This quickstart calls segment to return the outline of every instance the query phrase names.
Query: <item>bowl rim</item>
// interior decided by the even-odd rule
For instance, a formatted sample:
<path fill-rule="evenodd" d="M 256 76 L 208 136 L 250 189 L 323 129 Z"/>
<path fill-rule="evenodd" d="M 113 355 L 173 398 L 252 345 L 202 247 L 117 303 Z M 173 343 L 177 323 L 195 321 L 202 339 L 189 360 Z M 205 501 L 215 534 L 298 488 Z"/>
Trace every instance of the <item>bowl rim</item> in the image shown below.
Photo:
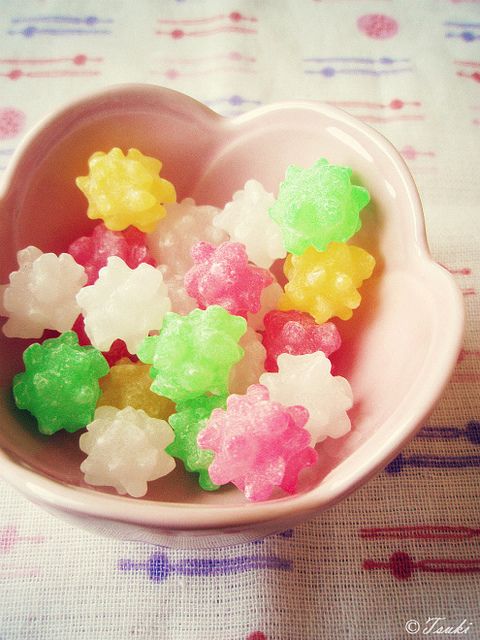
<path fill-rule="evenodd" d="M 336 483 L 335 490 L 328 495 L 321 494 L 321 484 L 306 492 L 263 502 L 228 506 L 224 505 L 165 502 L 114 495 L 93 489 L 65 484 L 42 475 L 14 461 L 5 450 L 0 449 L 0 476 L 34 502 L 50 508 L 97 518 L 183 531 L 229 529 L 267 523 L 293 516 L 306 518 L 335 504 L 367 481 L 393 459 L 413 436 L 438 400 L 449 379 L 455 365 L 463 337 L 464 321 L 463 298 L 450 273 L 434 261 L 429 251 L 421 201 L 415 183 L 406 163 L 392 143 L 376 130 L 337 107 L 321 102 L 306 100 L 292 100 L 268 104 L 231 119 L 222 116 L 194 98 L 174 90 L 152 84 L 125 83 L 112 85 L 97 91 L 89 92 L 65 104 L 37 122 L 19 144 L 11 158 L 0 187 L 0 200 L 7 196 L 14 179 L 19 162 L 45 128 L 61 120 L 72 112 L 99 99 L 117 98 L 123 94 L 163 94 L 166 100 L 173 99 L 185 103 L 195 117 L 203 118 L 212 125 L 235 129 L 252 120 L 279 110 L 308 110 L 340 122 L 350 130 L 359 132 L 365 136 L 388 157 L 400 177 L 413 217 L 413 243 L 417 259 L 423 266 L 436 271 L 436 277 L 441 277 L 452 308 L 449 338 L 445 345 L 444 366 L 434 373 L 431 391 L 423 400 L 422 410 L 407 417 L 398 430 L 383 447 L 379 448 L 366 465 L 348 473 L 343 480 Z"/>

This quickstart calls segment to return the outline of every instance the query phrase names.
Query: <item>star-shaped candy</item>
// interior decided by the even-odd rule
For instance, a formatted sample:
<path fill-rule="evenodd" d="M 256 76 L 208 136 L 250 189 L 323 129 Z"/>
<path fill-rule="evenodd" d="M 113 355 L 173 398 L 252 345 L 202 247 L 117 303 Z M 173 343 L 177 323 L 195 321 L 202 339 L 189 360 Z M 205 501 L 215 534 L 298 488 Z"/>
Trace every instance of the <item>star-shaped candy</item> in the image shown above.
<path fill-rule="evenodd" d="M 341 437 L 351 429 L 350 419 L 346 412 L 353 406 L 353 394 L 350 385 L 346 379 L 340 376 L 331 376 L 331 363 L 321 350 L 311 354 L 299 355 L 281 354 L 278 358 L 279 373 L 264 373 L 260 378 L 260 383 L 268 387 L 271 399 L 285 403 L 297 402 L 308 410 L 309 418 L 305 426 L 311 434 L 312 445 L 324 439 L 328 436 L 335 438 Z"/>
<path fill-rule="evenodd" d="M 153 379 L 151 389 L 157 393 L 177 402 L 193 399 L 208 392 L 215 395 L 222 395 L 228 393 L 228 380 L 231 367 L 243 357 L 243 350 L 237 343 L 246 330 L 246 323 L 245 319 L 228 313 L 223 307 L 211 306 L 205 310 L 195 309 L 185 317 L 171 312 L 165 316 L 160 334 L 147 337 L 136 352 L 141 361 L 152 365 L 150 374 Z"/>
<path fill-rule="evenodd" d="M 73 332 L 67 332 L 58 337 L 45 340 L 42 344 L 34 343 L 27 348 L 23 355 L 25 371 L 16 375 L 13 381 L 13 391 L 15 402 L 20 409 L 25 409 L 37 417 L 39 432 L 50 435 L 62 429 L 72 432 L 82 428 L 92 419 L 96 404 L 101 392 L 98 380 L 109 372 L 109 365 L 98 350 L 90 346 L 79 346 L 77 335 Z"/>
<path fill-rule="evenodd" d="M 243 189 L 234 193 L 232 201 L 227 203 L 222 211 L 212 220 L 215 226 L 228 232 L 232 241 L 244 244 L 250 261 L 261 267 L 269 268 L 275 260 L 287 256 L 280 227 L 269 217 L 268 213 L 275 201 L 273 194 L 267 192 L 259 181 L 251 179 L 246 182 Z"/>
<path fill-rule="evenodd" d="M 189 296 L 196 299 L 200 308 L 204 309 L 210 305 L 219 305 L 228 310 L 231 314 L 246 317 L 249 312 L 254 313 L 260 310 L 262 290 L 274 281 L 271 274 L 266 270 L 249 264 L 244 244 L 227 242 L 217 247 L 201 241 L 192 247 L 192 255 L 195 265 L 185 274 L 185 288 Z"/>
<path fill-rule="evenodd" d="M 130 224 L 147 233 L 153 231 L 159 219 L 166 215 L 164 204 L 176 201 L 176 192 L 172 184 L 159 176 L 163 164 L 157 159 L 144 155 L 136 149 L 129 149 L 126 157 L 120 148 L 113 148 L 108 153 L 96 152 L 89 159 L 89 175 L 76 178 L 76 184 L 89 200 L 88 217 L 94 219 L 103 219 L 107 228 L 116 231 L 126 229 Z"/>
<path fill-rule="evenodd" d="M 120 257 L 109 257 L 106 267 L 99 270 L 99 278 L 94 284 L 82 289 L 76 297 L 85 319 L 85 331 L 92 344 L 102 351 L 108 351 L 113 342 L 118 338 L 124 341 L 130 353 L 135 353 L 139 345 L 149 332 L 161 328 L 164 314 L 170 310 L 170 302 L 167 289 L 160 271 L 148 264 L 142 263 L 134 269 L 130 269 Z"/>
<path fill-rule="evenodd" d="M 308 418 L 308 411 L 302 406 L 286 406 L 270 399 L 268 389 L 261 385 L 252 385 L 247 391 L 246 396 L 233 394 L 228 397 L 226 410 L 214 409 L 205 429 L 199 433 L 197 441 L 201 448 L 209 449 L 214 452 L 214 459 L 208 470 L 212 481 L 220 485 L 231 482 L 244 492 L 248 500 L 267 500 L 276 486 L 283 488 L 286 492 L 293 493 L 296 488 L 299 471 L 317 461 L 317 452 L 309 446 L 310 434 L 303 428 Z"/>
<path fill-rule="evenodd" d="M 121 410 L 108 406 L 102 406 L 96 410 L 93 422 L 87 425 L 87 432 L 80 436 L 79 443 L 81 450 L 88 454 L 80 467 L 87 483 L 98 486 L 112 486 L 121 494 L 127 493 L 133 497 L 141 497 L 146 494 L 149 482 L 168 474 L 175 468 L 175 460 L 164 451 L 174 438 L 172 428 L 163 420 L 152 418 L 143 411 L 127 407 Z"/>
<path fill-rule="evenodd" d="M 362 248 L 342 243 L 332 242 L 325 251 L 320 252 L 310 247 L 301 256 L 289 255 L 284 265 L 284 271 L 288 281 L 285 287 L 285 291 L 278 301 L 278 308 L 285 311 L 292 309 L 309 313 L 319 325 L 336 316 L 346 321 L 353 316 L 353 310 L 360 306 L 361 296 L 357 290 L 372 274 L 376 260 Z"/>
<path fill-rule="evenodd" d="M 278 197 L 269 212 L 272 219 L 280 225 L 287 251 L 299 255 L 311 246 L 323 251 L 331 241 L 345 242 L 361 228 L 359 213 L 368 203 L 370 199 L 369 193 L 365 188 L 351 184 L 352 169 L 346 167 L 330 165 L 326 159 L 321 159 L 308 169 L 293 165 L 287 169 L 285 180 L 280 186 Z"/>
<path fill-rule="evenodd" d="M 208 469 L 213 459 L 213 452 L 198 447 L 197 440 L 198 433 L 204 429 L 214 408 L 226 408 L 226 396 L 208 396 L 204 395 L 191 400 L 178 403 L 174 414 L 170 416 L 169 422 L 175 433 L 175 441 L 167 447 L 167 453 L 182 460 L 188 471 L 199 473 L 199 484 L 205 490 L 211 491 L 219 488 L 217 484 L 213 483 L 208 473 Z"/>
<path fill-rule="evenodd" d="M 80 311 L 76 296 L 88 279 L 83 267 L 76 263 L 71 255 L 63 253 L 58 256 L 52 253 L 44 253 L 32 245 L 17 253 L 19 269 L 10 274 L 10 284 L 0 287 L 0 315 L 9 317 L 2 329 L 7 337 L 40 338 L 46 328 L 62 332 L 70 330 Z"/>
<path fill-rule="evenodd" d="M 278 371 L 277 358 L 282 353 L 289 353 L 295 355 L 300 355 L 321 350 L 328 356 L 341 346 L 341 337 L 335 325 L 331 321 L 318 325 L 309 314 L 297 311 L 283 311 L 275 310 L 266 314 L 264 318 L 265 328 L 262 339 L 266 352 L 265 369 L 271 372 Z"/>

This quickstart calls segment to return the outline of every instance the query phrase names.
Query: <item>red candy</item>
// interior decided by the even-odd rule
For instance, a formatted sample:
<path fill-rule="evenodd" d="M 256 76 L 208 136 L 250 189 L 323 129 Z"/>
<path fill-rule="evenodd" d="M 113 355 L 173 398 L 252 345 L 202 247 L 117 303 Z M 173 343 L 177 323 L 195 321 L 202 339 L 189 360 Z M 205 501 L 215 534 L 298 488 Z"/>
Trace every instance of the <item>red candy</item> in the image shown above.
<path fill-rule="evenodd" d="M 217 247 L 207 242 L 199 242 L 192 247 L 191 253 L 195 264 L 185 275 L 185 288 L 188 294 L 196 300 L 201 309 L 205 309 L 211 305 L 220 305 L 233 315 L 246 317 L 248 312 L 255 313 L 260 310 L 260 299 L 263 289 L 274 281 L 272 276 L 267 270 L 249 264 L 245 247 L 242 243 L 226 242 Z"/>
<path fill-rule="evenodd" d="M 98 271 L 107 264 L 108 257 L 115 256 L 122 258 L 127 265 L 134 270 L 142 261 L 156 267 L 155 259 L 150 255 L 145 242 L 145 234 L 134 227 L 129 227 L 123 231 L 112 231 L 106 228 L 104 224 L 100 223 L 94 229 L 91 235 L 81 237 L 69 245 L 68 251 L 73 257 L 77 263 L 84 267 L 88 277 L 87 285 L 94 283 L 98 277 Z"/>
<path fill-rule="evenodd" d="M 264 318 L 265 329 L 263 333 L 263 344 L 267 353 L 265 364 L 266 371 L 273 372 L 278 372 L 277 359 L 280 354 L 285 353 L 296 355 L 301 355 L 323 351 L 327 357 L 341 346 L 341 337 L 335 325 L 331 321 L 318 325 L 309 314 L 293 310 L 287 311 L 274 310 L 267 313 Z"/>

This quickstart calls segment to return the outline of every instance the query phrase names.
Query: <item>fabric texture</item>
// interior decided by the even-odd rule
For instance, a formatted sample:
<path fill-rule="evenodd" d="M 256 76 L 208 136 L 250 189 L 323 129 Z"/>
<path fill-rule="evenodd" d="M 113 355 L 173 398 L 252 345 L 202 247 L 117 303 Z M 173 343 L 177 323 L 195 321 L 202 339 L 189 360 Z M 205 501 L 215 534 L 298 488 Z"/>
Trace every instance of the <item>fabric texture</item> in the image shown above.
<path fill-rule="evenodd" d="M 0 59 L 0 169 L 2 173 L 21 138 L 50 111 L 91 90 L 121 82 L 146 82 L 179 89 L 230 117 L 260 105 L 288 99 L 320 100 L 338 105 L 383 133 L 402 153 L 415 177 L 424 205 L 429 243 L 434 258 L 452 272 L 464 295 L 467 323 L 463 349 L 455 372 L 437 408 L 412 443 L 377 477 L 331 510 L 298 527 L 256 543 L 215 551 L 175 551 L 96 537 L 42 512 L 0 480 L 0 640 L 125 640 L 129 639 L 232 640 L 400 639 L 462 624 L 468 638 L 480 638 L 480 518 L 478 513 L 480 452 L 480 339 L 479 324 L 480 254 L 478 161 L 480 145 L 480 5 L 478 0 L 305 0 L 223 0 L 105 1 L 2 0 Z"/>

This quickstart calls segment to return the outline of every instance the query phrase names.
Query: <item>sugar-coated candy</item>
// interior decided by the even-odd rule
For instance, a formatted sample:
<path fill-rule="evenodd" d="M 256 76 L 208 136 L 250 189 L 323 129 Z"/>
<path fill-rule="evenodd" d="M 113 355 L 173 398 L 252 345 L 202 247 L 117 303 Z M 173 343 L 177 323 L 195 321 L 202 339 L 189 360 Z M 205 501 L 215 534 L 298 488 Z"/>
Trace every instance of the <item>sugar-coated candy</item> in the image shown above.
<path fill-rule="evenodd" d="M 130 269 L 121 258 L 115 256 L 108 258 L 107 266 L 100 269 L 97 281 L 92 285 L 83 288 L 76 297 L 85 319 L 85 330 L 93 346 L 103 351 L 107 351 L 116 339 L 123 339 L 130 353 L 135 353 L 139 344 L 150 331 L 160 329 L 165 314 L 171 307 L 167 289 L 160 271 L 148 264 L 142 263 L 134 269 Z"/>
<path fill-rule="evenodd" d="M 171 276 L 167 270 L 167 275 L 164 275 L 164 281 L 167 287 L 169 296 L 171 303 L 171 311 L 185 316 L 197 307 L 197 303 L 195 299 L 188 295 L 185 289 L 183 275 L 177 275 Z M 165 274 L 164 268 L 160 268 L 163 274 Z"/>
<path fill-rule="evenodd" d="M 99 381 L 102 393 L 96 407 L 106 405 L 122 409 L 129 406 L 135 409 L 143 409 L 150 417 L 165 420 L 176 410 L 172 401 L 155 393 L 150 390 L 151 379 L 149 375 L 149 365 L 138 363 L 133 363 L 126 358 L 113 365 L 108 374 Z"/>
<path fill-rule="evenodd" d="M 132 225 L 143 231 L 148 233 L 153 231 L 158 220 L 166 215 L 164 204 L 176 201 L 175 188 L 170 182 L 159 176 L 163 164 L 157 159 L 144 155 L 136 149 L 129 149 L 126 157 L 120 148 L 113 148 L 108 153 L 96 152 L 88 159 L 89 175 L 76 178 L 76 184 L 88 199 L 89 204 L 87 214 L 90 219 L 103 219 L 107 228 L 116 231 L 122 230 Z"/>
<path fill-rule="evenodd" d="M 238 243 L 226 242 L 217 247 L 205 242 L 200 242 L 192 246 L 192 255 L 195 265 L 185 274 L 185 289 L 190 296 L 196 299 L 200 308 L 204 309 L 210 305 L 219 305 L 228 310 L 231 314 L 246 317 L 248 312 L 254 313 L 259 311 L 261 294 L 264 288 L 272 283 L 273 279 L 270 273 L 266 270 L 249 264 L 244 244 Z"/>
<path fill-rule="evenodd" d="M 260 308 L 258 312 L 254 313 L 249 313 L 247 316 L 248 325 L 257 331 L 260 331 L 264 329 L 264 317 L 268 312 L 277 308 L 278 301 L 283 293 L 283 289 L 274 278 L 274 281 L 264 289 L 263 289 L 260 300 Z"/>
<path fill-rule="evenodd" d="M 207 241 L 215 245 L 220 244 L 228 239 L 228 235 L 223 231 L 214 227 L 211 222 L 220 209 L 209 205 L 196 205 L 192 198 L 186 198 L 179 203 L 166 204 L 167 216 L 159 221 L 154 231 L 146 237 L 150 252 L 155 258 L 164 276 L 164 281 L 168 288 L 172 311 L 185 315 L 197 307 L 197 302 L 185 291 L 184 280 L 185 273 L 193 266 L 191 251 L 192 245 L 200 241 Z"/>
<path fill-rule="evenodd" d="M 355 246 L 332 242 L 325 251 L 320 252 L 311 247 L 300 256 L 288 255 L 284 265 L 284 272 L 289 281 L 286 285 L 284 294 L 280 298 L 278 304 L 280 310 L 294 309 L 310 313 L 319 325 L 335 315 L 344 320 L 351 318 L 354 309 L 360 305 L 361 297 L 357 290 L 372 274 L 376 259 L 363 249 Z"/>
<path fill-rule="evenodd" d="M 269 268 L 275 260 L 287 256 L 280 227 L 271 218 L 268 213 L 275 201 L 273 194 L 267 192 L 259 181 L 252 179 L 246 182 L 243 189 L 235 192 L 232 201 L 227 203 L 222 212 L 215 216 L 213 222 L 215 226 L 228 232 L 232 241 L 244 243 L 250 261 L 261 267 Z"/>
<path fill-rule="evenodd" d="M 197 205 L 192 198 L 185 198 L 179 203 L 166 204 L 167 216 L 159 221 L 154 231 L 146 237 L 151 254 L 159 264 L 165 267 L 165 280 L 169 279 L 174 276 L 183 276 L 193 265 L 193 260 L 191 254 L 191 247 L 202 240 L 217 246 L 228 239 L 228 235 L 223 231 L 214 227 L 212 221 L 219 209 L 209 205 Z"/>
<path fill-rule="evenodd" d="M 108 257 L 115 256 L 121 257 L 130 268 L 134 268 L 143 262 L 156 266 L 155 260 L 149 253 L 145 239 L 145 234 L 131 226 L 123 231 L 111 231 L 102 223 L 98 223 L 90 236 L 82 236 L 69 245 L 68 251 L 74 258 L 76 262 L 84 267 L 88 278 L 87 285 L 92 284 L 97 280 L 99 269 L 106 266 Z"/>
<path fill-rule="evenodd" d="M 264 373 L 260 378 L 260 383 L 269 389 L 271 399 L 285 403 L 297 402 L 306 408 L 309 414 L 309 419 L 306 426 L 311 435 L 312 445 L 328 437 L 337 438 L 342 436 L 350 430 L 351 426 L 350 419 L 346 412 L 353 406 L 353 394 L 349 383 L 344 377 L 331 375 L 331 362 L 321 350 L 314 353 L 302 355 L 281 354 L 277 360 L 279 369 L 278 373 Z"/>
<path fill-rule="evenodd" d="M 261 336 L 250 327 L 247 327 L 247 331 L 242 337 L 239 342 L 240 347 L 244 350 L 244 355 L 240 361 L 233 366 L 230 373 L 229 388 L 230 393 L 244 394 L 249 386 L 253 384 L 258 383 L 260 376 L 264 371 L 264 365 L 266 353 L 265 349 L 261 341 Z"/>
<path fill-rule="evenodd" d="M 23 355 L 25 371 L 17 374 L 13 381 L 13 395 L 18 408 L 27 410 L 37 418 L 39 431 L 44 434 L 50 435 L 62 429 L 72 432 L 82 428 L 91 421 L 100 392 L 99 379 L 108 373 L 109 367 L 105 359 L 98 350 L 90 346 L 79 346 L 75 332 L 67 332 L 58 337 L 45 340 L 42 344 L 34 343 L 27 348 Z"/>
<path fill-rule="evenodd" d="M 46 328 L 60 332 L 69 331 L 80 311 L 76 296 L 87 280 L 86 272 L 69 254 L 63 253 L 58 256 L 52 253 L 44 253 L 33 245 L 17 252 L 19 269 L 10 274 L 10 284 L 0 287 L 0 315 L 9 317 L 2 329 L 7 337 L 40 338 Z"/>
<path fill-rule="evenodd" d="M 114 407 L 102 406 L 95 411 L 94 420 L 86 426 L 88 431 L 80 436 L 79 442 L 80 448 L 87 456 L 79 468 L 85 475 L 85 482 L 97 486 L 112 486 L 121 494 L 128 494 L 135 498 L 145 496 L 148 488 L 147 483 L 170 473 L 176 466 L 174 459 L 164 450 L 172 441 L 174 436 L 171 428 L 166 421 L 153 418 L 143 411 L 127 407 L 120 410 Z"/>
<path fill-rule="evenodd" d="M 138 360 L 137 356 L 129 352 L 123 340 L 117 339 L 111 345 L 108 351 L 101 351 L 108 363 L 110 367 L 122 359 L 127 359 L 133 362 L 139 361 Z M 85 331 L 84 323 L 84 319 L 82 315 L 79 315 L 72 328 L 78 336 L 78 341 L 81 346 L 91 345 L 91 342 Z"/>
<path fill-rule="evenodd" d="M 341 346 L 341 337 L 335 325 L 330 321 L 319 326 L 309 314 L 293 310 L 285 311 L 274 310 L 266 314 L 264 318 L 265 329 L 262 340 L 266 351 L 265 370 L 271 372 L 278 372 L 277 357 L 282 353 L 289 353 L 295 355 L 300 355 L 321 350 L 327 357 Z"/>
<path fill-rule="evenodd" d="M 176 402 L 189 400 L 209 392 L 215 395 L 222 395 L 228 392 L 228 380 L 230 368 L 243 357 L 243 350 L 237 343 L 246 330 L 246 319 L 228 314 L 224 308 L 217 306 L 210 306 L 206 310 L 196 309 L 185 317 L 171 312 L 166 314 L 160 334 L 146 337 L 136 352 L 142 362 L 152 364 L 150 375 L 153 379 L 151 390 Z"/>
<path fill-rule="evenodd" d="M 231 482 L 244 492 L 247 499 L 256 501 L 268 499 L 274 487 L 278 486 L 288 493 L 294 493 L 299 472 L 316 461 L 317 455 L 315 450 L 309 446 L 311 436 L 304 427 L 308 417 L 308 411 L 302 406 L 286 406 L 270 400 L 268 390 L 263 385 L 252 385 L 244 396 L 233 394 L 228 397 L 226 410 L 214 409 L 205 429 L 200 432 L 197 440 L 200 447 L 214 451 L 214 459 L 209 468 L 210 477 L 214 483 L 221 485 Z"/>
<path fill-rule="evenodd" d="M 321 159 L 308 168 L 303 168 L 293 165 L 287 169 L 285 180 L 280 186 L 277 200 L 270 209 L 270 215 L 281 227 L 286 250 L 297 255 L 302 253 L 310 246 L 323 251 L 331 241 L 345 242 L 361 228 L 359 211 L 368 204 L 370 197 L 367 189 L 351 184 L 350 180 L 352 172 L 350 168 L 328 164 L 327 159 Z"/>
<path fill-rule="evenodd" d="M 208 469 L 213 459 L 213 452 L 199 447 L 197 443 L 197 437 L 199 432 L 204 429 L 213 409 L 226 407 L 226 396 L 208 396 L 204 395 L 197 398 L 177 404 L 175 413 L 169 417 L 169 422 L 175 433 L 175 439 L 167 448 L 167 453 L 182 460 L 187 470 L 199 473 L 199 485 L 205 490 L 211 491 L 219 488 L 210 478 Z"/>

